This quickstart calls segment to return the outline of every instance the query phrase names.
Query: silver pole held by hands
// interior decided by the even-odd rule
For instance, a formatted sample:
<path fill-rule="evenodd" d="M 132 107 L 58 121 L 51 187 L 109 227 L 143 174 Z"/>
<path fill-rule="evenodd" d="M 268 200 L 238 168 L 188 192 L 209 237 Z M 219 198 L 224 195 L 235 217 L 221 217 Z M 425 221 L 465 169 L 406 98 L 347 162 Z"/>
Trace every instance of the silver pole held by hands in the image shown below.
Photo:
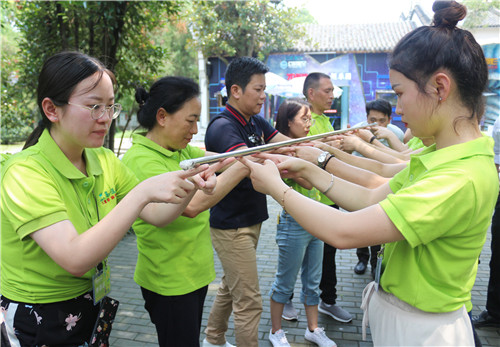
<path fill-rule="evenodd" d="M 303 142 L 306 142 L 329 136 L 342 134 L 350 131 L 369 127 L 378 125 L 376 123 L 372 123 L 367 125 L 343 129 L 326 133 L 303 137 L 280 142 L 267 144 L 263 145 L 219 154 L 180 161 L 180 166 L 183 170 L 187 170 L 202 164 L 218 162 L 219 160 L 232 157 L 239 157 L 267 151 L 286 146 Z"/>

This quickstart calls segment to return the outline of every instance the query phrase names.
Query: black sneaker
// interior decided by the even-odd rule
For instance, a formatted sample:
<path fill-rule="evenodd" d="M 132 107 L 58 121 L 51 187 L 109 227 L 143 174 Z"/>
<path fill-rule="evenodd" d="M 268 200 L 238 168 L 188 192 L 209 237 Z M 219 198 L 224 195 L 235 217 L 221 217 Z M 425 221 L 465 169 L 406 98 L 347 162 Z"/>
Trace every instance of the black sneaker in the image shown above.
<path fill-rule="evenodd" d="M 495 318 L 490 315 L 489 314 L 487 310 L 484 310 L 481 314 L 477 316 L 473 316 L 472 321 L 473 325 L 478 328 L 485 327 L 494 327 L 499 328 L 500 326 L 500 320 L 499 320 Z"/>
<path fill-rule="evenodd" d="M 354 272 L 357 274 L 364 274 L 366 271 L 367 267 L 367 263 L 363 262 L 364 261 L 359 261 L 354 268 Z"/>

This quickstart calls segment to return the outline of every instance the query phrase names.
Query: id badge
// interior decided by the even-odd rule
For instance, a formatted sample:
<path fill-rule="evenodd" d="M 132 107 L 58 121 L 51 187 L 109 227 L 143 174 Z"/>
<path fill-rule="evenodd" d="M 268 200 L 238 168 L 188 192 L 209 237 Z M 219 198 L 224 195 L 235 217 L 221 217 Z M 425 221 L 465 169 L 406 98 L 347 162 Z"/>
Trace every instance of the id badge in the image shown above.
<path fill-rule="evenodd" d="M 100 266 L 97 268 L 101 268 L 101 270 L 96 270 L 96 271 L 92 278 L 93 288 L 93 293 L 94 305 L 96 305 L 110 292 L 111 288 L 110 273 L 110 269 L 108 265 L 107 267 L 107 262 L 103 262 L 102 269 Z"/>
<path fill-rule="evenodd" d="M 384 250 L 384 246 L 382 246 L 380 250 L 377 254 L 377 262 L 375 272 L 375 288 L 378 292 L 378 287 L 380 282 L 381 270 L 383 258 Z"/>

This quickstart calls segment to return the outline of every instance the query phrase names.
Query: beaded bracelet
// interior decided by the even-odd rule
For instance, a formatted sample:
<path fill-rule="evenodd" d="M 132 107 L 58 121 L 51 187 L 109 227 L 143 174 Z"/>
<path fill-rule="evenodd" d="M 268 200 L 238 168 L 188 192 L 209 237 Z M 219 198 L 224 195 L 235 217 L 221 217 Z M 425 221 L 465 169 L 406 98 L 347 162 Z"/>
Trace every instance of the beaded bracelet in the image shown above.
<path fill-rule="evenodd" d="M 327 187 L 325 191 L 321 192 L 324 194 L 328 193 L 331 189 L 333 187 L 334 181 L 334 176 L 333 174 L 329 174 L 331 175 L 331 180 L 328 187 Z"/>

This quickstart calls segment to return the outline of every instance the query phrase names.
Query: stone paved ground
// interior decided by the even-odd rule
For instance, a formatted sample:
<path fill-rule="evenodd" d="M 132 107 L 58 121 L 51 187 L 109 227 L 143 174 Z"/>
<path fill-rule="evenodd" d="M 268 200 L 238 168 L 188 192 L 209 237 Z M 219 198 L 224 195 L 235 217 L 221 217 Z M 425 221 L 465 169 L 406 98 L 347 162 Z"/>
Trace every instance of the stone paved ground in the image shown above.
<path fill-rule="evenodd" d="M 110 342 L 113 347 L 157 346 L 156 332 L 143 305 L 143 300 L 139 288 L 133 280 L 133 275 L 137 253 L 135 235 L 127 235 L 112 253 L 110 259 L 112 270 L 112 289 L 111 296 L 120 300 L 120 307 L 114 324 Z M 337 251 L 338 303 L 353 315 L 353 321 L 347 324 L 339 323 L 320 313 L 319 324 L 325 328 L 326 334 L 340 346 L 373 346 L 369 334 L 367 342 L 361 340 L 361 328 L 362 312 L 359 307 L 363 288 L 370 280 L 369 270 L 365 275 L 357 275 L 353 273 L 353 268 L 357 261 L 355 250 Z M 264 306 L 259 329 L 259 345 L 266 347 L 271 346 L 268 337 L 271 325 L 270 320 L 269 302 L 267 294 L 274 278 L 277 258 L 277 247 L 274 240 L 276 217 L 280 209 L 279 205 L 271 199 L 268 200 L 270 218 L 263 225 L 257 252 L 261 291 L 263 295 Z M 484 309 L 489 275 L 490 242 L 489 235 L 482 255 L 477 278 L 472 294 L 474 307 L 473 314 L 478 314 Z M 300 314 L 298 322 L 283 321 L 283 327 L 292 346 L 315 346 L 305 341 L 303 336 L 306 327 L 305 312 L 298 301 L 300 290 L 300 279 L 296 286 L 294 303 Z M 205 328 L 207 318 L 222 275 L 221 266 L 216 256 L 216 267 L 217 277 L 209 287 L 203 322 Z M 484 346 L 500 346 L 500 329 L 480 329 L 478 333 Z M 232 321 L 227 336 L 229 342 L 235 343 Z M 202 332 L 201 339 L 205 338 Z"/>

